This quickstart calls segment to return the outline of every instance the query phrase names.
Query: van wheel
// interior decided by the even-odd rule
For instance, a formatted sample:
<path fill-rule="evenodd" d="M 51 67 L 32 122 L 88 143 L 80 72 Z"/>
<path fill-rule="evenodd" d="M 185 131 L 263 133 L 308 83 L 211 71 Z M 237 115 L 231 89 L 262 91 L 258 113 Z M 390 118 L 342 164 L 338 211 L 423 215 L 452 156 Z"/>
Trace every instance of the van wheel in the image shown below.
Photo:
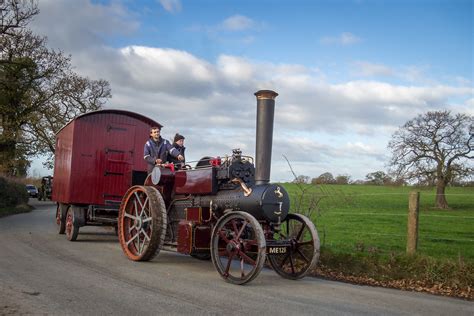
<path fill-rule="evenodd" d="M 66 225 L 66 221 L 67 205 L 61 204 L 63 203 L 59 203 L 57 204 L 56 215 L 56 222 L 59 234 L 63 234 L 65 233 Z"/>
<path fill-rule="evenodd" d="M 75 241 L 77 238 L 79 231 L 79 227 L 75 222 L 73 207 L 69 206 L 67 211 L 66 220 L 66 225 L 65 230 L 67 239 L 70 241 Z"/>

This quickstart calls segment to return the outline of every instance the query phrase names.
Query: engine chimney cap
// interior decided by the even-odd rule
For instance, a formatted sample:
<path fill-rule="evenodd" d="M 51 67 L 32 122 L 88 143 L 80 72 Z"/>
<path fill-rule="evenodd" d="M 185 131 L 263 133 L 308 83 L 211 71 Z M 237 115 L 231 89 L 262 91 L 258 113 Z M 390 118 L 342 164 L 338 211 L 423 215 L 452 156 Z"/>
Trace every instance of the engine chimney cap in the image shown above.
<path fill-rule="evenodd" d="M 271 90 L 259 90 L 254 94 L 257 98 L 258 99 L 275 99 L 278 95 L 279 94 Z"/>

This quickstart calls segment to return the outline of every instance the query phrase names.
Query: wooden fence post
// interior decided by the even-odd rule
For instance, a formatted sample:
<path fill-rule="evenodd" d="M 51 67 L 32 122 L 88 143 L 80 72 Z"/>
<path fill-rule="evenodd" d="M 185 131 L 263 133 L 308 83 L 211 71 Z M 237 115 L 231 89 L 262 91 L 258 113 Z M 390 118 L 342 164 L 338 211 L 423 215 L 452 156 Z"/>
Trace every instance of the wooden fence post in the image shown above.
<path fill-rule="evenodd" d="M 406 250 L 408 254 L 413 254 L 417 251 L 418 237 L 418 227 L 419 211 L 419 207 L 420 193 L 415 191 L 409 192 L 409 207 L 407 229 L 407 245 Z"/>

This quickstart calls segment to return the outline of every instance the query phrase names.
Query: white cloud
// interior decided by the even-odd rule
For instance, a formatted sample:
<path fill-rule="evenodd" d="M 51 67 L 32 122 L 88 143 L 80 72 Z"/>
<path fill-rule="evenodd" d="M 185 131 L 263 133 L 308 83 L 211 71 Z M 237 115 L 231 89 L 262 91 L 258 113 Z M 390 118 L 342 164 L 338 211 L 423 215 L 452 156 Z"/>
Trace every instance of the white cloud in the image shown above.
<path fill-rule="evenodd" d="M 109 58 L 98 60 L 92 57 L 80 63 L 81 70 L 92 77 L 103 76 L 110 81 L 114 90 L 126 94 L 138 94 L 142 100 L 149 94 L 151 100 L 168 96 L 157 105 L 145 100 L 138 106 L 145 110 L 149 106 L 160 108 L 172 107 L 174 102 L 183 102 L 182 108 L 191 109 L 207 117 L 209 111 L 218 118 L 226 115 L 227 111 L 243 111 L 242 120 L 235 128 L 247 127 L 254 122 L 244 122 L 253 108 L 252 93 L 261 88 L 272 88 L 280 92 L 276 116 L 283 123 L 283 127 L 311 131 L 328 131 L 339 133 L 354 130 L 368 134 L 373 126 L 397 126 L 419 113 L 448 106 L 450 98 L 468 98 L 472 92 L 472 88 L 439 85 L 435 86 L 417 86 L 397 85 L 376 81 L 353 81 L 337 84 L 330 84 L 321 79 L 320 75 L 301 65 L 282 65 L 256 62 L 235 56 L 221 55 L 215 63 L 207 62 L 187 52 L 170 49 L 136 46 L 131 46 L 120 49 Z M 215 127 L 229 128 L 225 120 L 216 119 L 212 122 Z M 195 100 L 192 104 L 200 106 L 194 108 L 186 104 L 187 99 Z M 119 70 L 123 75 L 117 76 Z M 97 64 L 91 63 L 95 59 Z"/>
<path fill-rule="evenodd" d="M 255 36 L 246 36 L 241 39 L 241 42 L 246 45 L 252 44 L 256 40 Z"/>
<path fill-rule="evenodd" d="M 266 27 L 265 22 L 258 22 L 248 17 L 238 14 L 229 17 L 218 23 L 212 25 L 194 24 L 185 29 L 190 32 L 204 33 L 212 41 L 221 45 L 252 45 L 257 39 L 256 35 Z"/>
<path fill-rule="evenodd" d="M 430 110 L 449 107 L 451 98 L 469 98 L 472 94 L 472 88 L 449 86 L 419 86 L 397 85 L 376 81 L 353 81 L 337 84 L 328 83 L 320 73 L 299 65 L 274 64 L 249 60 L 236 56 L 220 55 L 214 63 L 206 61 L 184 51 L 160 48 L 136 46 L 128 46 L 115 51 L 110 50 L 111 58 L 90 56 L 81 63 L 79 69 L 92 77 L 103 77 L 111 82 L 114 97 L 107 107 L 130 109 L 154 118 L 165 126 L 164 135 L 170 137 L 178 130 L 185 134 L 189 158 L 194 160 L 207 155 L 219 155 L 230 154 L 232 148 L 242 148 L 246 154 L 254 155 L 255 141 L 255 98 L 252 93 L 260 89 L 273 89 L 280 94 L 276 100 L 275 118 L 273 175 L 278 178 L 291 178 L 281 166 L 282 155 L 287 154 L 297 166 L 311 161 L 319 166 L 314 173 L 332 165 L 336 173 L 349 173 L 355 178 L 362 178 L 366 173 L 384 169 L 383 150 L 356 139 L 361 135 L 369 139 L 379 137 L 381 147 L 385 147 L 393 129 L 420 113 Z M 320 141 L 329 136 L 347 140 L 343 145 L 325 145 Z M 351 157 L 367 167 L 350 172 L 346 164 Z M 308 133 L 317 139 L 291 137 L 287 136 L 300 132 Z M 125 75 L 116 76 L 119 72 Z"/>
<path fill-rule="evenodd" d="M 40 14 L 36 16 L 31 25 L 35 33 L 48 36 L 48 42 L 52 48 L 59 48 L 69 53 L 87 50 L 104 44 L 103 40 L 104 36 L 125 35 L 129 35 L 138 30 L 140 23 L 135 14 L 129 11 L 119 3 L 112 1 L 109 5 L 97 4 L 93 4 L 88 0 L 63 1 L 49 0 L 43 0 L 39 2 Z"/>
<path fill-rule="evenodd" d="M 417 86 L 395 85 L 387 83 L 375 81 L 353 81 L 342 84 L 332 85 L 331 87 L 337 94 L 346 99 L 358 103 L 374 103 L 385 106 L 390 106 L 388 109 L 411 107 L 413 109 L 414 106 L 420 110 L 438 105 L 450 97 L 458 95 L 466 95 L 470 93 L 471 89 L 466 87 L 458 87 L 438 85 L 439 86 Z"/>
<path fill-rule="evenodd" d="M 182 8 L 181 1 L 179 0 L 160 0 L 158 1 L 166 11 L 173 13 L 180 12 Z"/>
<path fill-rule="evenodd" d="M 226 55 L 223 55 L 218 58 L 217 65 L 218 69 L 225 78 L 231 82 L 239 83 L 248 81 L 255 77 L 255 67 L 251 63 L 244 59 L 239 57 Z"/>
<path fill-rule="evenodd" d="M 472 77 L 471 79 L 465 78 L 461 76 L 456 76 L 454 79 L 455 82 L 460 85 L 468 86 L 472 86 L 473 82 L 472 81 Z"/>
<path fill-rule="evenodd" d="M 170 94 L 193 95 L 198 95 L 207 94 L 210 90 L 215 79 L 211 65 L 201 60 L 186 52 L 177 50 L 137 46 L 129 46 L 119 50 L 121 58 L 121 66 L 128 74 L 127 78 L 131 80 L 125 84 L 135 87 L 139 91 L 147 91 L 152 92 L 165 91 Z"/>
<path fill-rule="evenodd" d="M 393 70 L 389 67 L 385 65 L 382 64 L 372 63 L 364 61 L 358 61 L 354 63 L 354 65 L 356 69 L 355 71 L 355 75 L 366 76 L 393 76 Z"/>
<path fill-rule="evenodd" d="M 438 83 L 427 75 L 428 72 L 431 67 L 428 65 L 419 65 L 397 66 L 390 66 L 379 63 L 374 63 L 366 61 L 356 61 L 352 63 L 352 77 L 386 77 L 390 79 L 397 79 L 412 84 L 435 85 Z M 455 82 L 458 86 L 462 82 L 456 78 Z"/>
<path fill-rule="evenodd" d="M 471 99 L 466 100 L 464 106 L 459 109 L 458 112 L 464 112 L 470 115 L 474 116 L 474 98 L 469 98 Z M 474 96 L 474 90 L 472 93 L 472 96 Z"/>
<path fill-rule="evenodd" d="M 360 42 L 361 40 L 362 39 L 349 32 L 344 32 L 337 36 L 332 36 L 334 37 L 329 36 L 321 38 L 320 41 L 322 44 L 329 45 L 341 45 L 346 46 L 355 44 Z"/>
<path fill-rule="evenodd" d="M 471 98 L 467 100 L 466 101 L 465 103 L 466 105 L 467 106 L 474 108 L 474 98 Z"/>
<path fill-rule="evenodd" d="M 250 29 L 254 27 L 255 26 L 255 22 L 251 19 L 245 16 L 239 15 L 234 15 L 222 21 L 222 26 L 225 30 L 232 31 L 240 31 Z"/>
<path fill-rule="evenodd" d="M 215 25 L 193 25 L 186 30 L 197 32 L 205 32 L 212 36 L 216 36 L 217 34 L 225 32 L 225 36 L 229 36 L 229 32 L 233 32 L 235 33 L 247 31 L 258 31 L 265 27 L 265 23 L 261 22 L 257 22 L 250 18 L 242 15 L 236 14 L 225 19 L 221 22 Z M 254 35 L 248 35 L 239 39 L 244 43 L 252 43 L 255 39 Z"/>
<path fill-rule="evenodd" d="M 445 108 L 469 111 L 474 107 L 472 86 L 439 84 L 394 84 L 373 80 L 354 80 L 335 84 L 330 82 L 322 71 L 297 64 L 280 64 L 246 59 L 239 56 L 221 55 L 214 61 L 205 60 L 186 51 L 167 48 L 130 45 L 116 49 L 105 44 L 97 30 L 115 33 L 117 28 L 124 28 L 125 32 L 133 32 L 139 25 L 133 14 L 116 5 L 93 5 L 84 0 L 65 2 L 45 1 L 40 2 L 43 17 L 34 25 L 39 30 L 48 30 L 49 42 L 72 53 L 72 60 L 78 72 L 93 78 L 104 78 L 111 83 L 113 97 L 106 107 L 132 110 L 153 118 L 165 126 L 163 132 L 168 138 L 178 131 L 186 136 L 188 160 L 196 160 L 203 156 L 229 154 L 232 148 L 240 147 L 246 154 L 253 155 L 255 148 L 255 90 L 272 89 L 280 94 L 276 100 L 272 179 L 290 179 L 289 169 L 282 158 L 283 154 L 288 155 L 295 167 L 302 166 L 305 174 L 314 177 L 327 170 L 337 174 L 348 173 L 359 179 L 369 172 L 383 169 L 383 152 L 393 130 L 418 114 L 430 110 Z M 368 62 L 360 65 L 367 74 L 390 74 L 390 68 Z M 339 36 L 339 44 L 355 43 L 354 36 Z M 52 30 L 52 21 L 59 21 L 63 27 Z M 66 18 L 64 12 L 76 11 L 74 16 Z"/>
<path fill-rule="evenodd" d="M 346 147 L 347 147 L 348 150 L 352 151 L 356 151 L 366 153 L 373 153 L 374 150 L 373 149 L 370 145 L 362 143 L 363 142 L 357 142 L 353 143 L 349 142 Z"/>
<path fill-rule="evenodd" d="M 410 83 L 436 84 L 435 83 L 435 81 L 427 77 L 426 72 L 430 67 L 428 66 L 418 66 L 410 65 L 412 66 L 407 66 L 403 67 L 397 72 L 397 76 L 406 81 Z"/>
<path fill-rule="evenodd" d="M 354 142 L 348 142 L 345 146 L 340 148 L 345 152 L 340 154 L 349 158 L 352 157 L 366 157 L 374 159 L 380 161 L 386 161 L 386 156 L 387 152 L 385 148 L 386 144 L 375 146 L 371 144 L 366 143 L 359 141 Z"/>

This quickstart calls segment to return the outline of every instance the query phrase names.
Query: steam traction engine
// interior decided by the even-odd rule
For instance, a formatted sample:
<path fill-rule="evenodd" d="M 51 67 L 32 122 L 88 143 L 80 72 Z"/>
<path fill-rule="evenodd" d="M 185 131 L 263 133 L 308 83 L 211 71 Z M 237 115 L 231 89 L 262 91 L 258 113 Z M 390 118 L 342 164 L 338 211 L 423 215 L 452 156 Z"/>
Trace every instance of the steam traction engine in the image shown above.
<path fill-rule="evenodd" d="M 173 250 L 202 259 L 211 259 L 220 276 L 230 283 L 243 284 L 252 280 L 260 273 L 266 258 L 275 271 L 284 278 L 297 279 L 304 277 L 315 265 L 319 256 L 319 238 L 314 225 L 307 217 L 297 214 L 289 214 L 290 203 L 288 194 L 282 186 L 269 183 L 275 98 L 278 94 L 272 91 L 264 90 L 255 93 L 257 100 L 257 124 L 256 161 L 255 166 L 252 157 L 243 156 L 240 150 L 234 150 L 232 156 L 223 158 L 206 157 L 200 160 L 194 169 L 189 166 L 183 170 L 176 170 L 171 166 L 156 167 L 146 180 L 144 186 L 132 186 L 123 197 L 119 211 L 118 232 L 121 246 L 126 256 L 134 261 L 146 261 L 152 259 L 162 249 Z"/>

